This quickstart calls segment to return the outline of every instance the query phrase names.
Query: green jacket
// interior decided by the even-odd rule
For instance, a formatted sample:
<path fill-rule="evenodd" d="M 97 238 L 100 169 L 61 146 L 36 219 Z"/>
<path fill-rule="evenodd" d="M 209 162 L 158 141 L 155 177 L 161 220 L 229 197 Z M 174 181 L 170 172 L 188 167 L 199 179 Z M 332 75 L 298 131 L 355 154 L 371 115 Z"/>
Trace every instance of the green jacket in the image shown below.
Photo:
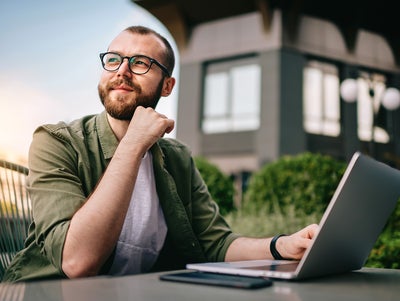
<path fill-rule="evenodd" d="M 34 221 L 31 225 L 24 249 L 18 253 L 7 270 L 3 280 L 8 281 L 19 281 L 67 277 L 62 270 L 62 252 L 65 238 L 72 216 L 85 202 L 104 172 L 117 147 L 118 142 L 107 121 L 106 112 L 97 115 L 87 116 L 68 124 L 61 122 L 55 125 L 45 125 L 38 128 L 34 134 L 29 156 L 29 165 L 28 188 L 32 202 Z M 211 197 L 195 165 L 187 147 L 173 139 L 161 139 L 151 148 L 157 191 L 168 228 L 167 241 L 153 270 L 184 268 L 185 264 L 190 262 L 223 261 L 228 247 L 236 237 L 219 213 L 218 207 Z M 103 268 L 103 273 L 107 273 L 107 264 Z M 111 257 L 108 263 L 113 262 Z"/>

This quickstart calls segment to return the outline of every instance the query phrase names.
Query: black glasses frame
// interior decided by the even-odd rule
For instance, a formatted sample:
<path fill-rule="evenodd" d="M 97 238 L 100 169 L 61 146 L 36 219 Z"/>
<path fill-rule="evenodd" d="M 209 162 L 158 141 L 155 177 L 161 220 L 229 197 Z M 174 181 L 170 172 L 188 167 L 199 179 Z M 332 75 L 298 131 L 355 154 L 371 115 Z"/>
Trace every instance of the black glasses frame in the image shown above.
<path fill-rule="evenodd" d="M 128 56 L 123 56 L 118 53 L 114 52 L 104 52 L 106 53 L 101 53 L 99 54 L 101 61 L 103 69 L 107 71 L 117 71 L 120 67 L 125 59 L 129 60 L 128 61 L 129 70 L 133 73 L 138 75 L 145 74 L 149 71 L 152 65 L 153 64 L 157 65 L 169 78 L 171 76 L 169 72 L 165 66 L 154 59 L 150 57 L 143 55 L 135 55 L 130 57 Z M 148 68 L 145 72 L 140 73 L 132 71 L 131 66 L 129 62 L 134 58 L 141 58 L 139 57 L 147 58 L 150 62 L 150 64 Z M 109 70 L 105 68 L 105 64 L 103 59 L 106 54 L 112 54 L 117 55 L 121 57 L 121 61 L 119 65 L 116 69 L 110 70 Z"/>

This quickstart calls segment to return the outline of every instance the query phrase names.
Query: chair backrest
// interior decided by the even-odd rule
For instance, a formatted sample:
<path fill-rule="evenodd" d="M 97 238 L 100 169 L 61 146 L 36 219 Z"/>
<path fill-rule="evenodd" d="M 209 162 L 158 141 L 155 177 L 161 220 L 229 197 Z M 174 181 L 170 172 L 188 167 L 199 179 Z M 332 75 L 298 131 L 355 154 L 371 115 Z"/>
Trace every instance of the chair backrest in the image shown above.
<path fill-rule="evenodd" d="M 11 261 L 17 252 L 23 248 L 25 240 L 27 236 L 28 228 L 32 220 L 31 206 L 31 202 L 26 189 L 26 177 L 28 173 L 28 168 L 20 165 L 2 160 L 0 160 L 0 282 L 3 277 L 4 271 Z"/>

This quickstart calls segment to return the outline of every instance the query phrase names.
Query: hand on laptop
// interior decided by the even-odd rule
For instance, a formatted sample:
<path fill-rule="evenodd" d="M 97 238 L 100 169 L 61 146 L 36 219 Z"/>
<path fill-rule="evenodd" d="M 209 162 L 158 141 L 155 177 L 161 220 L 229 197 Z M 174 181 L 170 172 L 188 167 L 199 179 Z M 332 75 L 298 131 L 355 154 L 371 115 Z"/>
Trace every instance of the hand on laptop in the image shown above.
<path fill-rule="evenodd" d="M 281 236 L 276 242 L 276 249 L 283 258 L 288 259 L 294 259 L 298 260 L 302 258 L 306 250 L 311 244 L 311 240 L 316 234 L 320 227 L 316 224 L 312 224 L 289 236 Z"/>
<path fill-rule="evenodd" d="M 273 256 L 270 252 L 270 247 L 272 238 L 258 238 L 240 237 L 232 242 L 228 249 L 225 257 L 225 261 L 238 261 L 245 260 L 268 259 L 273 259 Z M 311 240 L 316 234 L 320 227 L 316 224 L 312 224 L 291 235 L 285 236 L 280 236 L 275 242 L 275 248 L 282 258 L 287 259 L 293 259 L 297 260 L 302 258 L 306 249 L 311 245 Z"/>

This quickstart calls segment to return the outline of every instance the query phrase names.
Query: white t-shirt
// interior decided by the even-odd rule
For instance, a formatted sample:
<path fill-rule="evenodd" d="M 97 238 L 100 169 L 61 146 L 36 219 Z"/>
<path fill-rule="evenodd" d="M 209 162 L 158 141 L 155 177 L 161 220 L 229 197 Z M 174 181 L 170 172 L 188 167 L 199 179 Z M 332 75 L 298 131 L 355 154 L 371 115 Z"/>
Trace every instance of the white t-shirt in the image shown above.
<path fill-rule="evenodd" d="M 151 153 L 147 152 L 143 158 L 140 167 L 129 207 L 119 239 L 117 243 L 115 257 L 109 273 L 111 275 L 122 275 L 143 273 L 149 271 L 155 263 L 166 238 L 167 228 L 164 216 L 161 208 L 156 190 Z"/>

